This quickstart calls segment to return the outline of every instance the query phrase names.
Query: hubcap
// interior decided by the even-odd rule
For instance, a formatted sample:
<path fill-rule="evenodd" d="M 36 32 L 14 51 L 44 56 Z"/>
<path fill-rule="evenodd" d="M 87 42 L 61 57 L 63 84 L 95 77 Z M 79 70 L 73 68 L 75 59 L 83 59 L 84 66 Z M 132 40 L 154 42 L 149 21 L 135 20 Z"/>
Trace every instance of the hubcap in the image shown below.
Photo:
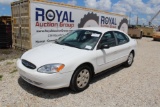
<path fill-rule="evenodd" d="M 83 88 L 88 84 L 90 76 L 89 71 L 86 69 L 82 69 L 84 70 L 81 70 L 77 77 L 77 85 L 79 88 Z"/>
<path fill-rule="evenodd" d="M 128 64 L 131 65 L 133 61 L 133 54 L 131 53 L 128 58 Z"/>

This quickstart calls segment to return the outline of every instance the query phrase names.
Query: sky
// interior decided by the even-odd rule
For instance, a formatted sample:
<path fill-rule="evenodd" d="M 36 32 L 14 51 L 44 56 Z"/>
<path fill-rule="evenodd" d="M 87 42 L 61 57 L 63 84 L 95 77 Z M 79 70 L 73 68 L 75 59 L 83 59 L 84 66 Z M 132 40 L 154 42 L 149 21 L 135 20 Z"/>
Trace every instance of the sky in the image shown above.
<path fill-rule="evenodd" d="M 138 24 L 144 25 L 148 25 L 149 22 L 155 15 L 160 9 L 160 0 L 47 0 L 49 1 L 60 2 L 73 5 L 80 6 L 84 7 L 97 9 L 102 10 L 109 12 L 113 12 L 115 13 L 127 15 L 129 17 L 131 25 L 132 24 L 136 24 L 137 18 L 138 16 Z M 11 10 L 10 3 L 18 0 L 0 0 L 0 16 L 4 16 L 5 15 L 10 16 L 11 14 Z M 158 26 L 160 25 L 160 14 L 152 21 L 153 25 Z"/>

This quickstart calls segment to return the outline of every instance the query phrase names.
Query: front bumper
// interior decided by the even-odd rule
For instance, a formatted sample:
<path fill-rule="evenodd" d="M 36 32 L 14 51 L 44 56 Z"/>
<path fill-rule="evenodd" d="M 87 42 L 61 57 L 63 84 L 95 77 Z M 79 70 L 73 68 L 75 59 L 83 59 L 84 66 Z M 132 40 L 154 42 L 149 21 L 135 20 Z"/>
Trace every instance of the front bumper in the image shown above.
<path fill-rule="evenodd" d="M 64 87 L 69 87 L 71 78 L 73 73 L 74 72 L 60 73 L 55 73 L 51 74 L 41 73 L 37 72 L 37 69 L 34 70 L 27 68 L 24 66 L 23 65 L 20 59 L 18 59 L 17 64 L 17 68 L 21 77 L 27 82 L 35 86 L 45 89 L 56 89 Z"/>

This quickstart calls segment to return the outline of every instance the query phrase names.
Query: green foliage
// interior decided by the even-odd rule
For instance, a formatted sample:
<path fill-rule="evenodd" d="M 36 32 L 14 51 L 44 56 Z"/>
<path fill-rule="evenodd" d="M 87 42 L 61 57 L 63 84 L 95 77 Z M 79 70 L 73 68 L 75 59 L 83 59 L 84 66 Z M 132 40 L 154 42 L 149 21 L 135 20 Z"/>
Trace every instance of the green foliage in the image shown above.
<path fill-rule="evenodd" d="M 0 56 L 0 61 L 5 60 L 5 58 L 1 57 Z"/>
<path fill-rule="evenodd" d="M 1 53 L 7 55 L 12 53 L 12 50 L 1 50 Z"/>
<path fill-rule="evenodd" d="M 2 79 L 3 75 L 0 75 L 0 82 Z"/>
<path fill-rule="evenodd" d="M 7 62 L 6 65 L 10 65 L 14 63 L 15 62 Z"/>
<path fill-rule="evenodd" d="M 16 70 L 18 69 L 15 69 L 11 72 L 10 73 L 12 74 L 18 71 Z"/>

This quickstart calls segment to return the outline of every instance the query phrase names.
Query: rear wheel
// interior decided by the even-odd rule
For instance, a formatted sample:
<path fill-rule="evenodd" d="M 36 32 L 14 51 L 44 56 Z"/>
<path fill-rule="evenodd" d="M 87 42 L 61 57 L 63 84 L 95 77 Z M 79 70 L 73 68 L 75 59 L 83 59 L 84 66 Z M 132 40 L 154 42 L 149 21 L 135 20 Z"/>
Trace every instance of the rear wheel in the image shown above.
<path fill-rule="evenodd" d="M 158 39 L 154 38 L 153 37 L 153 41 L 156 41 Z"/>
<path fill-rule="evenodd" d="M 132 51 L 129 55 L 127 61 L 123 64 L 127 67 L 130 67 L 132 64 L 134 60 L 134 56 Z"/>
<path fill-rule="evenodd" d="M 78 92 L 85 90 L 89 85 L 89 84 L 91 77 L 91 71 L 89 67 L 84 65 L 84 66 L 79 67 L 75 72 L 72 77 L 71 84 L 70 82 L 70 87 L 73 91 Z"/>
<path fill-rule="evenodd" d="M 141 31 L 139 39 L 142 39 L 142 31 Z"/>

